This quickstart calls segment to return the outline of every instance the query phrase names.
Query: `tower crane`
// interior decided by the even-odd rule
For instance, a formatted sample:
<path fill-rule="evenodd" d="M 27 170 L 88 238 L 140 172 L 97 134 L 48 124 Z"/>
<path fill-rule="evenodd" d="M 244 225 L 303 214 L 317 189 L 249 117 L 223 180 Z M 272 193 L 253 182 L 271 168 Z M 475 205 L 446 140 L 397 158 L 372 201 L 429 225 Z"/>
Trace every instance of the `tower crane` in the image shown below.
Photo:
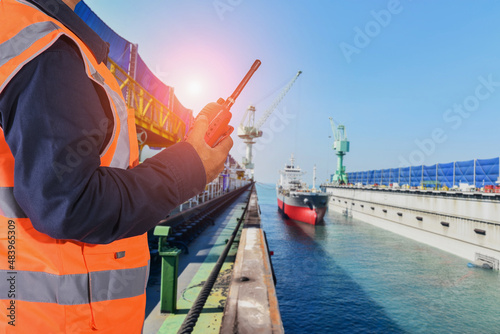
<path fill-rule="evenodd" d="M 338 156 L 337 165 L 337 169 L 334 174 L 332 180 L 334 183 L 341 184 L 348 184 L 347 175 L 345 171 L 345 167 L 343 164 L 343 158 L 345 154 L 349 152 L 349 141 L 347 140 L 346 133 L 344 125 L 340 124 L 337 127 L 332 117 L 329 118 L 331 124 L 332 130 L 334 136 L 334 140 L 333 149 L 337 151 L 336 155 Z"/>
<path fill-rule="evenodd" d="M 237 130 L 237 135 L 242 138 L 246 146 L 246 157 L 243 158 L 243 167 L 251 170 L 252 177 L 253 179 L 253 173 L 254 165 L 252 161 L 252 147 L 255 143 L 254 139 L 260 137 L 264 134 L 260 129 L 267 119 L 289 91 L 298 77 L 303 72 L 299 71 L 294 77 L 284 88 L 280 94 L 268 108 L 257 122 L 255 122 L 255 106 L 251 105 L 248 107 Z"/>

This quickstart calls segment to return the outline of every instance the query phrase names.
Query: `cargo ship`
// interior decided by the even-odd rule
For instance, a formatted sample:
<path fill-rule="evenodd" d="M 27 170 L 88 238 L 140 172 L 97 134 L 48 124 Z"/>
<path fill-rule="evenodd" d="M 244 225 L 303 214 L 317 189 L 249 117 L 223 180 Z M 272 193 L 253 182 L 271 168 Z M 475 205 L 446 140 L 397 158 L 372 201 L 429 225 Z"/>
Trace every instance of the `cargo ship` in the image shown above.
<path fill-rule="evenodd" d="M 285 165 L 284 169 L 280 171 L 280 178 L 276 187 L 277 194 L 278 210 L 285 216 L 291 219 L 302 222 L 314 225 L 322 221 L 327 209 L 329 194 L 316 190 L 313 181 L 313 188 L 309 189 L 306 183 L 302 183 L 301 176 L 305 174 L 300 167 L 294 165 L 294 158 L 292 154 L 290 161 L 292 163 Z"/>

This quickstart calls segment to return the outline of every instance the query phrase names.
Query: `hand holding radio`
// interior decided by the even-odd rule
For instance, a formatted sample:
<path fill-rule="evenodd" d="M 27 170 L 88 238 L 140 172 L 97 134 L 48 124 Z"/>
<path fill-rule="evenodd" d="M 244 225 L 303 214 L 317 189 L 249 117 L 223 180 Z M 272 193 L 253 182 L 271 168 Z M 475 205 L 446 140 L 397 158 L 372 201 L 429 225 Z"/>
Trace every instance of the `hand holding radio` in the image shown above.
<path fill-rule="evenodd" d="M 204 114 L 197 117 L 194 125 L 186 141 L 192 145 L 202 162 L 206 175 L 206 183 L 208 183 L 215 179 L 219 173 L 223 171 L 225 162 L 228 154 L 233 145 L 231 137 L 227 138 L 219 143 L 216 147 L 212 148 L 208 146 L 204 139 L 206 133 L 208 128 L 209 122 L 207 115 Z M 211 115 L 212 119 L 215 115 Z M 217 103 L 211 103 L 215 105 Z"/>
<path fill-rule="evenodd" d="M 229 137 L 234 128 L 229 125 L 232 115 L 230 109 L 241 92 L 251 77 L 260 65 L 260 61 L 256 60 L 249 71 L 233 93 L 226 101 L 220 97 L 217 103 L 213 102 L 206 105 L 198 115 L 185 140 L 194 147 L 202 162 L 206 173 L 206 183 L 211 182 L 223 169 L 226 158 L 233 144 L 233 140 Z"/>
<path fill-rule="evenodd" d="M 221 98 L 218 99 L 217 104 L 220 105 L 220 109 L 213 119 L 209 119 L 209 126 L 205 136 L 205 141 L 209 146 L 214 147 L 218 145 L 221 141 L 229 136 L 233 132 L 234 128 L 229 125 L 232 115 L 230 109 L 241 92 L 257 69 L 259 68 L 261 61 L 257 59 L 231 96 L 225 100 Z M 203 109 L 209 107 L 210 110 L 214 105 L 210 104 Z"/>

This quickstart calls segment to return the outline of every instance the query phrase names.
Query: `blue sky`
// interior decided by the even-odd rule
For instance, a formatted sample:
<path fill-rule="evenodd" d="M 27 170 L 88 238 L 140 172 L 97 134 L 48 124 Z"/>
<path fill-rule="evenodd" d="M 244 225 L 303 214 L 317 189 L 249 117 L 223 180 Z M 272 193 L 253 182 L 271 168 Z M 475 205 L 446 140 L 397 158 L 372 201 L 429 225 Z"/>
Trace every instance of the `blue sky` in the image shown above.
<path fill-rule="evenodd" d="M 173 87 L 181 102 L 196 114 L 207 102 L 229 96 L 255 59 L 260 59 L 263 63 L 232 109 L 233 117 L 232 124 L 237 127 L 248 105 L 255 103 L 258 117 L 266 110 L 282 86 L 299 70 L 304 71 L 292 89 L 263 127 L 264 135 L 254 151 L 256 179 L 261 182 L 276 182 L 278 171 L 294 152 L 297 164 L 309 173 L 303 179 L 311 184 L 313 164 L 317 165 L 319 182 L 324 181 L 335 170 L 336 160 L 328 117 L 332 117 L 346 126 L 351 148 L 345 159 L 348 172 L 413 165 L 442 163 L 498 156 L 500 113 L 500 1 L 375 1 L 324 1 L 272 0 L 171 1 L 85 0 L 89 7 L 120 35 L 139 46 L 139 52 L 150 68 L 167 84 Z M 240 139 L 233 135 L 235 144 L 231 153 L 239 161 L 244 154 Z"/>

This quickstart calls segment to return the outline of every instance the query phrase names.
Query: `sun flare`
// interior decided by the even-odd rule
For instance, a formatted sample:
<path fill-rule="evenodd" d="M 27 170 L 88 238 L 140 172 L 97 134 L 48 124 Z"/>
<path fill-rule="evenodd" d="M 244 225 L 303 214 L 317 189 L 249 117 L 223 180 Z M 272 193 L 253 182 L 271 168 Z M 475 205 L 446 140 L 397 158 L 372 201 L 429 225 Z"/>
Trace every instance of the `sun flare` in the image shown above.
<path fill-rule="evenodd" d="M 189 83 L 188 88 L 189 93 L 193 96 L 196 96 L 200 94 L 202 90 L 202 86 L 199 81 L 193 81 Z"/>

